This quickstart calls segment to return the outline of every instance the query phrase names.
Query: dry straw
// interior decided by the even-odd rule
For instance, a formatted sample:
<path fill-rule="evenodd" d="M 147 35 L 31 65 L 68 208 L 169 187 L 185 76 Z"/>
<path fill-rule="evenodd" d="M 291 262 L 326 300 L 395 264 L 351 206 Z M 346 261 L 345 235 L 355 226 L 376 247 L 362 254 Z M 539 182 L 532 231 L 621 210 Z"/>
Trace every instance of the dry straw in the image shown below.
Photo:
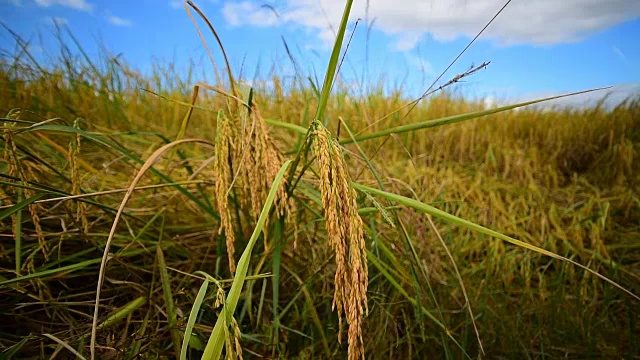
<path fill-rule="evenodd" d="M 313 143 L 313 152 L 319 164 L 320 186 L 329 241 L 335 252 L 336 267 L 333 307 L 337 308 L 340 325 L 339 341 L 341 340 L 342 322 L 343 316 L 346 316 L 348 327 L 348 359 L 355 360 L 364 357 L 364 348 L 362 336 L 362 324 L 364 315 L 368 312 L 367 300 L 368 272 L 362 220 L 357 211 L 356 193 L 350 185 L 349 177 L 341 149 L 331 138 L 329 131 L 318 121 L 314 121 L 311 136 Z"/>

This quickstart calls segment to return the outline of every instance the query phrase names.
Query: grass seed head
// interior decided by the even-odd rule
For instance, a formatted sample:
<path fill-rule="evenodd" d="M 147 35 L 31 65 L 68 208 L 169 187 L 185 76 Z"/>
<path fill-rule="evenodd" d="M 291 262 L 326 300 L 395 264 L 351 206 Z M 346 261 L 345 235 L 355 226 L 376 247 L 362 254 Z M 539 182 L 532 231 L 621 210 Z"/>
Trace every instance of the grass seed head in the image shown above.
<path fill-rule="evenodd" d="M 250 201 L 247 205 L 253 221 L 257 221 L 266 200 L 270 188 L 280 168 L 284 162 L 284 158 L 278 148 L 276 143 L 270 135 L 265 121 L 262 117 L 256 104 L 254 102 L 251 113 L 251 122 L 244 127 L 243 138 L 244 149 L 242 150 L 243 156 L 240 175 L 245 183 Z M 289 198 L 286 188 L 286 180 L 281 183 L 277 191 L 275 202 L 275 210 L 278 217 L 285 217 L 296 231 L 297 226 L 292 217 L 296 210 L 296 204 L 293 198 Z M 270 228 L 267 222 L 265 228 Z"/>
<path fill-rule="evenodd" d="M 340 324 L 339 341 L 341 337 L 342 318 L 346 317 L 348 325 L 348 359 L 353 360 L 364 358 L 364 346 L 362 336 L 362 325 L 364 314 L 368 311 L 367 302 L 368 272 L 362 220 L 358 214 L 357 195 L 350 185 L 350 181 L 341 148 L 331 139 L 329 131 L 316 120 L 313 125 L 314 129 L 312 133 L 313 143 L 313 152 L 317 159 L 319 167 L 321 195 L 329 241 L 334 250 L 336 263 L 335 286 L 333 305 L 337 310 Z"/>
<path fill-rule="evenodd" d="M 30 190 L 28 184 L 29 179 L 27 174 L 31 175 L 29 180 L 37 181 L 36 175 L 29 167 L 31 163 L 19 160 L 19 155 L 18 146 L 15 141 L 14 134 L 15 125 L 4 122 L 3 137 L 5 144 L 5 150 L 3 154 L 3 159 L 8 165 L 8 175 L 18 177 L 24 186 L 23 195 L 25 199 L 35 195 L 34 191 Z M 49 257 L 50 251 L 49 246 L 45 239 L 41 224 L 40 217 L 38 213 L 38 205 L 34 203 L 28 205 L 28 209 L 38 242 L 41 251 L 47 262 Z M 7 114 L 7 119 L 12 119 L 19 120 L 21 113 L 19 109 L 14 109 Z M 12 220 L 15 235 L 17 227 L 15 215 L 13 215 Z"/>
<path fill-rule="evenodd" d="M 270 186 L 275 178 L 278 171 L 284 162 L 284 159 L 275 142 L 269 134 L 267 124 L 261 116 L 257 106 L 254 103 L 251 113 L 252 123 L 244 128 L 245 160 L 243 167 L 251 199 L 250 211 L 255 221 L 258 218 L 268 194 Z M 288 213 L 292 213 L 295 209 L 295 203 L 289 200 L 286 190 L 286 181 L 280 185 L 275 202 L 277 215 L 281 217 Z"/>
<path fill-rule="evenodd" d="M 216 159 L 214 167 L 217 177 L 215 185 L 216 201 L 220 217 L 221 226 L 220 224 L 219 234 L 225 233 L 230 271 L 235 272 L 235 262 L 234 258 L 235 252 L 235 233 L 232 224 L 232 218 L 229 203 L 229 197 L 228 193 L 232 183 L 232 164 L 233 144 L 234 136 L 230 122 L 230 119 L 221 114 L 218 118 L 216 140 Z"/>

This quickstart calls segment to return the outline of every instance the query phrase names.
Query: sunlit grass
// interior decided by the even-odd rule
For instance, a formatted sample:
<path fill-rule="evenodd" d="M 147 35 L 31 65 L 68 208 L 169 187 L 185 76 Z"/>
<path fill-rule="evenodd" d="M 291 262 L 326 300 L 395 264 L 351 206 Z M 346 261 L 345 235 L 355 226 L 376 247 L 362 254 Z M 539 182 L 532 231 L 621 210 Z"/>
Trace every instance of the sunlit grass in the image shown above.
<path fill-rule="evenodd" d="M 203 354 L 242 354 L 246 357 L 347 357 L 349 345 L 338 342 L 340 320 L 332 304 L 360 288 L 348 283 L 354 261 L 340 262 L 335 257 L 353 256 L 357 241 L 339 251 L 331 245 L 352 239 L 347 233 L 362 225 L 368 269 L 365 304 L 370 310 L 361 322 L 345 308 L 344 332 L 352 335 L 345 322 L 360 324 L 366 358 L 403 358 L 430 355 L 451 358 L 477 357 L 483 347 L 488 357 L 631 357 L 640 351 L 638 316 L 640 233 L 640 101 L 633 99 L 613 109 L 602 108 L 502 111 L 486 116 L 484 105 L 442 92 L 427 99 L 410 112 L 401 88 L 388 95 L 380 89 L 358 97 L 338 85 L 331 89 L 341 46 L 337 43 L 324 85 L 318 89 L 296 82 L 285 84 L 275 75 L 272 88 L 248 90 L 205 86 L 193 97 L 193 72 L 178 74 L 169 66 L 159 66 L 145 78 L 121 60 L 101 58 L 98 66 L 85 57 L 71 60 L 65 50 L 53 69 L 36 64 L 25 54 L 0 61 L 0 109 L 4 114 L 0 173 L 2 185 L 0 283 L 1 307 L 0 346 L 16 358 L 37 358 L 72 349 L 88 359 L 93 344 L 98 357 L 199 357 Z M 556 256 L 570 259 L 621 285 L 621 289 Z M 93 308 L 98 316 L 95 345 L 91 342 Z M 323 148 L 312 148 L 320 132 L 327 138 Z M 237 256 L 227 251 L 231 231 Z M 99 275 L 104 276 L 98 302 L 96 296 Z M 357 189 L 350 209 L 349 189 Z M 448 249 L 460 273 L 460 279 L 448 256 Z M 224 125 L 231 136 L 219 138 Z"/>

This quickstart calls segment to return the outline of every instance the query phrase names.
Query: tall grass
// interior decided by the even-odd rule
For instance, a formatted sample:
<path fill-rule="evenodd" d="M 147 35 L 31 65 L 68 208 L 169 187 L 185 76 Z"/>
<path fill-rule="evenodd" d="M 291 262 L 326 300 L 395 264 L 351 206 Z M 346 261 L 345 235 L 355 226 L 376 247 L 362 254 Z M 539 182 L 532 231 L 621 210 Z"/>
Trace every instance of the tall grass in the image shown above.
<path fill-rule="evenodd" d="M 60 354 L 97 358 L 216 357 L 224 350 L 227 357 L 420 358 L 427 354 L 449 358 L 493 357 L 530 358 L 570 356 L 576 358 L 634 357 L 640 350 L 638 317 L 640 206 L 640 100 L 631 99 L 615 108 L 493 110 L 443 91 L 409 108 L 400 88 L 388 96 L 379 88 L 360 98 L 333 84 L 342 45 L 337 42 L 321 89 L 295 81 L 286 85 L 274 74 L 272 89 L 244 89 L 231 73 L 214 85 L 199 84 L 193 93 L 192 69 L 187 75 L 176 73 L 171 65 L 155 67 L 151 76 L 142 76 L 121 59 L 76 57 L 63 41 L 58 61 L 49 66 L 35 63 L 26 48 L 0 62 L 2 138 L 0 233 L 3 237 L 0 261 L 0 345 L 6 357 L 42 358 Z M 338 36 L 344 36 L 348 9 Z M 346 344 L 340 344 L 343 327 L 348 336 Z"/>

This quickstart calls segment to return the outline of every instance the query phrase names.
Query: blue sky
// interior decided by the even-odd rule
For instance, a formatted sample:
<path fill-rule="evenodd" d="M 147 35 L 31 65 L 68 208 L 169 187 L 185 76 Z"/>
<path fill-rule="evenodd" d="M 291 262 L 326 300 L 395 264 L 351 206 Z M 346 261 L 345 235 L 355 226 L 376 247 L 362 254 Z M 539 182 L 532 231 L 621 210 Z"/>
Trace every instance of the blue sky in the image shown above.
<path fill-rule="evenodd" d="M 475 64 L 491 61 L 490 66 L 457 86 L 456 90 L 471 97 L 515 101 L 604 86 L 614 86 L 611 102 L 640 92 L 640 40 L 640 0 L 513 0 L 482 36 L 443 78 L 442 83 Z M 382 79 L 388 88 L 402 87 L 407 96 L 418 97 L 469 41 L 504 4 L 506 0 L 427 0 L 363 1 L 355 0 L 351 20 L 361 18 L 341 71 L 344 82 L 357 92 L 364 85 L 376 84 Z M 194 26 L 180 1 L 13 0 L 0 0 L 0 21 L 29 41 L 35 54 L 55 52 L 56 46 L 52 36 L 54 21 L 69 28 L 90 54 L 97 55 L 101 43 L 114 55 L 122 54 L 130 65 L 147 72 L 155 61 L 174 61 L 180 66 L 194 60 L 200 73 L 209 71 L 211 66 Z M 321 82 L 344 5 L 340 0 L 252 1 L 193 0 L 209 18 L 221 37 L 236 74 L 243 67 L 246 78 L 252 79 L 257 71 L 259 80 L 269 80 L 272 69 L 285 78 L 294 76 L 295 71 L 286 53 L 282 38 L 286 40 L 304 75 L 316 75 Z M 202 22 L 198 21 L 219 65 L 223 62 L 214 40 Z M 0 29 L 0 49 L 14 49 L 15 43 L 4 29 Z M 571 103 L 580 103 L 599 94 L 571 99 Z"/>

